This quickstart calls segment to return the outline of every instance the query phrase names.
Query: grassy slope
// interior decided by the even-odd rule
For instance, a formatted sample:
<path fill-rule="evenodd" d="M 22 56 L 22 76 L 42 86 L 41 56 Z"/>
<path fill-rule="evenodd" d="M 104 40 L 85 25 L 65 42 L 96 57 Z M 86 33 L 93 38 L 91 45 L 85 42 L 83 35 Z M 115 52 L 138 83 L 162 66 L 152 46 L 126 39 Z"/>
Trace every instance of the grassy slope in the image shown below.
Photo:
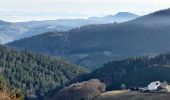
<path fill-rule="evenodd" d="M 95 100 L 169 100 L 170 96 L 170 93 L 141 93 L 133 91 L 134 92 L 128 91 L 110 91 L 112 92 L 107 92 L 102 94 L 101 97 L 96 98 Z"/>

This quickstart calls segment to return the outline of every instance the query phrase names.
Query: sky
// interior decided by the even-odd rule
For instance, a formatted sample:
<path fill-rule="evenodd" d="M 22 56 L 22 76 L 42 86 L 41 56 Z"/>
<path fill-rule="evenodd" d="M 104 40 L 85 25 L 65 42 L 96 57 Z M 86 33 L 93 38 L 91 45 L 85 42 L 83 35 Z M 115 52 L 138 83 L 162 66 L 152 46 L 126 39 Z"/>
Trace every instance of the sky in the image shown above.
<path fill-rule="evenodd" d="M 0 0 L 0 20 L 3 20 L 13 22 L 27 21 L 36 20 L 52 20 L 62 18 L 84 18 L 98 16 L 113 15 L 119 12 L 129 12 L 134 13 L 139 15 L 143 15 L 162 9 L 170 8 L 170 0 Z"/>

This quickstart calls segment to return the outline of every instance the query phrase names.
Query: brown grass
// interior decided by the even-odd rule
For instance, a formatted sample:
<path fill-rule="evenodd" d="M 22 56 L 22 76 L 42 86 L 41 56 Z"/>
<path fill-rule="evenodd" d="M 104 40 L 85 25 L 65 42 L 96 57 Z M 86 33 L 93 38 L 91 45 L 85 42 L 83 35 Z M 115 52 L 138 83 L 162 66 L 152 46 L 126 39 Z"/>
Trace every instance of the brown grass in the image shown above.
<path fill-rule="evenodd" d="M 79 83 L 75 83 L 67 87 L 66 87 L 53 96 L 51 100 L 90 100 L 100 95 L 102 94 L 100 93 L 103 93 L 105 89 L 105 85 L 98 80 L 97 79 L 93 79 L 91 80 Z"/>
<path fill-rule="evenodd" d="M 0 92 L 0 100 L 12 100 L 12 99 L 8 93 L 4 92 Z"/>
<path fill-rule="evenodd" d="M 112 92 L 108 92 L 104 93 L 99 97 L 94 100 L 169 100 L 170 98 L 170 93 L 142 93 L 135 91 L 131 92 L 133 91 L 110 91 Z"/>
<path fill-rule="evenodd" d="M 17 99 L 16 94 L 10 93 L 6 91 L 0 91 L 0 100 L 23 100 L 23 98 L 18 98 Z"/>

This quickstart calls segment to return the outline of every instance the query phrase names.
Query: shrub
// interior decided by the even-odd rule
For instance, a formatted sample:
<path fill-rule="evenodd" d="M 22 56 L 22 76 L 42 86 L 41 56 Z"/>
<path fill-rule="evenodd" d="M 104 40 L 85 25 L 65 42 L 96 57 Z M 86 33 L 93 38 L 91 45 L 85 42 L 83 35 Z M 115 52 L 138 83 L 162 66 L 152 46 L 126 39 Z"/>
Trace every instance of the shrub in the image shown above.
<path fill-rule="evenodd" d="M 94 79 L 80 83 L 75 83 L 59 91 L 52 99 L 53 100 L 91 100 L 95 98 L 96 97 L 101 95 L 101 93 L 105 91 L 105 84 L 101 83 L 100 81 L 96 79 Z"/>

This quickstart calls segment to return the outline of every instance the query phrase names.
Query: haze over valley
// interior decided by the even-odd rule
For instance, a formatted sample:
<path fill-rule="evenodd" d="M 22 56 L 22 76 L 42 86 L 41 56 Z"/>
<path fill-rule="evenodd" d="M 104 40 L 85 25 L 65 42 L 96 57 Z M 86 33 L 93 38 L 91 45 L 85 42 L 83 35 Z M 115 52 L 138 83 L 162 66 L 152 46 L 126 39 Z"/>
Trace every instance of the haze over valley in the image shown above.
<path fill-rule="evenodd" d="M 16 40 L 28 37 L 34 36 L 40 34 L 42 34 L 46 32 L 53 31 L 67 31 L 74 28 L 80 27 L 85 25 L 96 24 L 104 24 L 117 22 L 119 23 L 134 19 L 138 17 L 139 16 L 131 13 L 125 12 L 120 12 L 115 15 L 110 15 L 102 17 L 93 17 L 86 19 L 59 19 L 53 20 L 37 21 L 21 22 L 9 23 L 11 22 L 0 21 L 0 29 L 1 27 L 0 34 L 0 43 L 3 44 L 7 43 L 12 42 L 15 40 Z"/>

